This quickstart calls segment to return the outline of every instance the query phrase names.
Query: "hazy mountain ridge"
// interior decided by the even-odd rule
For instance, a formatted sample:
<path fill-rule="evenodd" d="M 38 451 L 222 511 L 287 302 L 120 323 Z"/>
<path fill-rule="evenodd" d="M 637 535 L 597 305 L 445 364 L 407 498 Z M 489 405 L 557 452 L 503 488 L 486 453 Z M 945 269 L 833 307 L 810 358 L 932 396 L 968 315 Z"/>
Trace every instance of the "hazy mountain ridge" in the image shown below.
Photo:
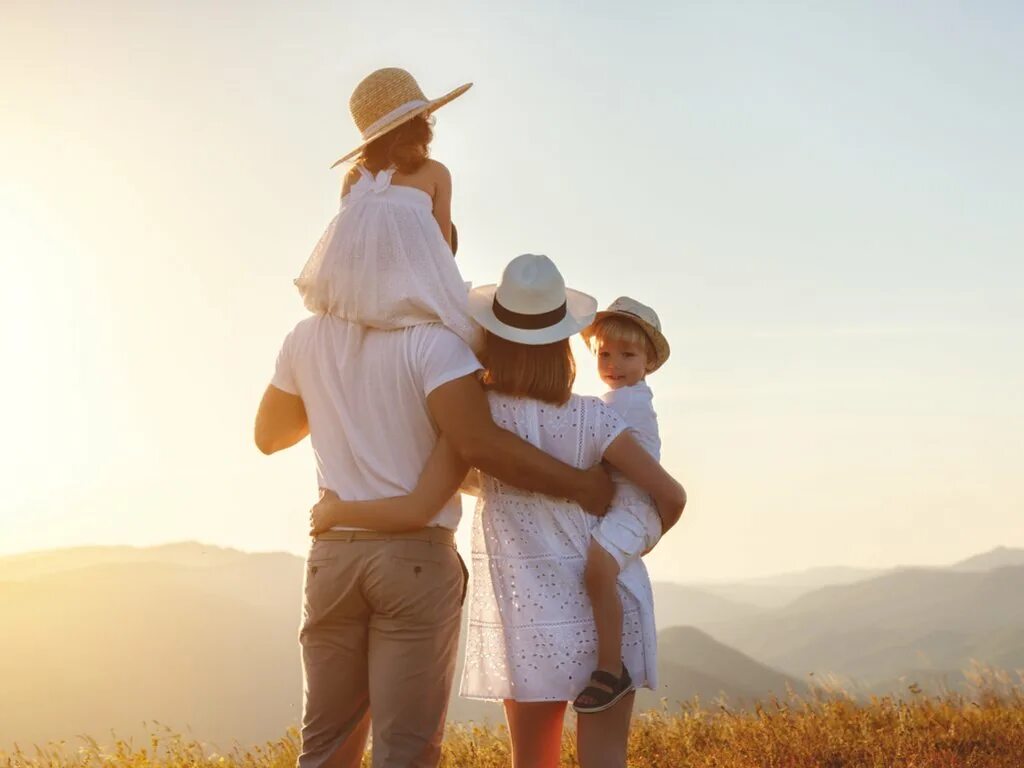
<path fill-rule="evenodd" d="M 0 582 L 0 680 L 4 681 L 4 695 L 0 697 L 0 748 L 70 737 L 78 733 L 144 736 L 142 721 L 159 721 L 224 746 L 275 738 L 300 719 L 301 673 L 297 637 L 301 612 L 302 558 L 287 554 L 252 554 L 188 544 L 162 548 L 95 548 L 50 552 L 0 560 L 0 571 L 8 580 Z M 660 642 L 662 688 L 643 699 L 648 703 L 725 696 L 750 700 L 784 690 L 785 677 L 695 631 L 671 632 Z M 501 705 L 458 698 L 454 691 L 450 712 L 452 720 L 501 720 Z M 745 610 L 710 597 L 706 602 L 706 616 Z M 681 587 L 675 598 L 685 595 L 699 604 L 700 595 Z M 700 670 L 686 660 L 700 657 Z"/>
<path fill-rule="evenodd" d="M 252 554 L 187 542 L 155 548 L 95 547 L 0 558 L 0 681 L 0 748 L 86 733 L 141 733 L 141 720 L 159 720 L 225 746 L 273 738 L 300 718 L 301 686 L 298 640 L 303 559 L 287 553 Z M 1024 667 L 1024 566 L 983 568 L 1013 560 L 1021 550 L 995 550 L 946 568 L 901 568 L 838 585 L 807 587 L 790 603 L 773 609 L 726 599 L 693 585 L 655 584 L 661 686 L 657 692 L 640 691 L 639 703 L 646 707 L 698 697 L 709 702 L 724 693 L 735 702 L 805 690 L 808 672 L 834 672 L 861 691 L 885 693 L 909 684 L 962 686 L 964 669 L 974 658 L 1008 670 Z M 501 706 L 452 697 L 451 719 L 501 720 Z M 819 569 L 778 579 L 789 590 L 796 581 L 832 575 L 854 578 L 856 569 Z"/>
<path fill-rule="evenodd" d="M 764 662 L 801 678 L 809 673 L 836 672 L 856 678 L 870 689 L 913 668 L 927 670 L 962 670 L 974 659 L 1010 668 L 1024 667 L 1024 644 L 1015 644 L 1024 627 L 1024 567 L 1005 567 L 986 572 L 960 572 L 938 569 L 903 569 L 855 584 L 825 587 L 800 598 L 781 609 L 707 628 L 717 639 Z M 993 653 L 993 639 L 1002 638 L 1000 652 Z"/>

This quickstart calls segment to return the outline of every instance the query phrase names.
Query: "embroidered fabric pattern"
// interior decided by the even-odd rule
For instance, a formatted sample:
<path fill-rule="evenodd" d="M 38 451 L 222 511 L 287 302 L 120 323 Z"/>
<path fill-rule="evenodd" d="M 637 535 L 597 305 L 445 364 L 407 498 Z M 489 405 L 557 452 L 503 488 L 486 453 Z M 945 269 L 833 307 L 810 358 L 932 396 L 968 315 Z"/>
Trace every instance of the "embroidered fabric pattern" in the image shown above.
<path fill-rule="evenodd" d="M 374 176 L 358 165 L 362 176 L 342 200 L 341 209 L 328 226 L 295 282 L 307 309 L 317 314 L 330 314 L 371 327 L 394 329 L 429 323 L 441 323 L 461 337 L 475 352 L 480 350 L 482 331 L 468 313 L 467 287 L 460 274 L 452 254 L 434 218 L 430 196 L 418 189 L 390 184 L 394 169 L 383 170 Z"/>
<path fill-rule="evenodd" d="M 461 694 L 475 698 L 532 701 L 572 700 L 585 685 L 596 663 L 597 637 L 583 576 L 590 536 L 599 519 L 584 513 L 575 503 L 513 489 L 491 477 L 482 474 L 482 491 L 473 521 L 472 550 L 472 579 L 466 657 Z M 598 462 L 607 447 L 627 425 L 597 398 L 574 396 L 563 407 L 492 393 L 488 394 L 494 421 L 562 461 L 583 468 Z M 656 642 L 653 617 L 653 596 L 644 564 L 640 560 L 623 572 L 619 587 L 624 609 L 623 657 L 638 685 L 655 686 Z"/>

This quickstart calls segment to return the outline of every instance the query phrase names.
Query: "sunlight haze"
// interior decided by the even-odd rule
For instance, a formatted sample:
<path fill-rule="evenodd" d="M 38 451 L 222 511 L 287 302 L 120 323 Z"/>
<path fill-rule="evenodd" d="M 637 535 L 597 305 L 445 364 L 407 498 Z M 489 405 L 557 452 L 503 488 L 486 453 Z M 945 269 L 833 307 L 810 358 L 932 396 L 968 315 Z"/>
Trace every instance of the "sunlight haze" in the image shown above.
<path fill-rule="evenodd" d="M 653 578 L 692 581 L 743 578 L 825 565 L 945 564 L 999 545 L 1024 547 L 1024 400 L 1024 149 L 1024 49 L 1019 44 L 1024 7 L 1016 3 L 518 3 L 12 2 L 0 7 L 0 390 L 8 410 L 0 456 L 0 554 L 87 544 L 142 544 L 194 540 L 248 550 L 304 551 L 316 480 L 309 442 L 268 459 L 252 444 L 252 420 L 284 335 L 306 314 L 292 281 L 336 209 L 341 173 L 328 166 L 359 142 L 346 105 L 353 86 L 376 67 L 404 66 L 432 97 L 472 80 L 474 88 L 438 113 L 432 154 L 452 170 L 461 273 L 475 284 L 495 282 L 511 257 L 544 252 L 559 265 L 569 285 L 597 296 L 601 306 L 626 293 L 657 309 L 673 351 L 668 365 L 651 377 L 667 469 L 684 483 L 691 499 L 682 523 L 647 559 Z M 578 391 L 600 393 L 591 355 L 577 342 Z M 460 537 L 464 546 L 472 509 L 467 502 Z"/>

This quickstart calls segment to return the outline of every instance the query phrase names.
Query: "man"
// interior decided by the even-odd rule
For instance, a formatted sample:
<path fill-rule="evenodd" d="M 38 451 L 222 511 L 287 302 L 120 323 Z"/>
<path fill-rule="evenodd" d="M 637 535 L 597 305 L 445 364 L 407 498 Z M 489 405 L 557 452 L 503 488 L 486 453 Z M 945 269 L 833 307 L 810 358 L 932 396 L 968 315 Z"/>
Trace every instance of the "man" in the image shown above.
<path fill-rule="evenodd" d="M 369 329 L 329 315 L 315 315 L 300 322 L 285 340 L 256 418 L 255 441 L 266 455 L 291 446 L 310 435 L 316 457 L 319 483 L 347 499 L 376 499 L 410 493 L 442 432 L 465 462 L 503 481 L 531 491 L 570 498 L 592 513 L 602 514 L 612 498 L 612 483 L 598 466 L 586 472 L 564 465 L 494 424 L 477 373 L 481 366 L 465 342 L 442 325 L 422 325 L 395 331 Z M 359 766 L 371 723 L 373 728 L 373 766 L 437 766 L 446 711 L 453 676 L 466 576 L 452 538 L 462 510 L 457 493 L 425 529 L 401 534 L 366 531 L 333 531 L 314 542 L 307 563 L 301 643 L 304 672 L 304 710 L 299 768 Z"/>

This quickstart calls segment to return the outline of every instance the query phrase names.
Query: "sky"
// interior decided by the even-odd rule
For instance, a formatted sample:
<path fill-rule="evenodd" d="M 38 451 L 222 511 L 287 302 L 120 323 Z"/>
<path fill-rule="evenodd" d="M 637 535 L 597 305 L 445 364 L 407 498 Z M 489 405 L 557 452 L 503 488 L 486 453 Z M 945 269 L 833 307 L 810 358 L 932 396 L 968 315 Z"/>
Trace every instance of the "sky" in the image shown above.
<path fill-rule="evenodd" d="M 674 354 L 651 381 L 661 425 L 664 465 L 685 484 L 691 499 L 683 521 L 647 559 L 654 578 L 693 581 L 738 579 L 823 565 L 881 566 L 948 563 L 997 545 L 1024 546 L 1024 290 L 1024 7 L 1014 2 L 649 2 L 112 2 L 68 3 L 6 1 L 0 9 L 0 391 L 6 410 L 0 454 L 0 554 L 86 544 L 149 544 L 190 539 L 251 550 L 303 551 L 316 482 L 309 442 L 268 459 L 252 443 L 252 418 L 284 335 L 306 314 L 291 282 L 336 209 L 341 173 L 328 165 L 359 142 L 346 105 L 354 84 L 379 66 L 404 66 L 432 97 L 472 80 L 474 88 L 438 113 L 432 154 L 452 170 L 462 274 L 477 284 L 496 281 L 505 263 L 522 252 L 547 253 L 570 284 L 608 303 L 625 292 L 657 309 Z M 589 354 L 578 345 L 580 393 L 601 391 Z"/>

